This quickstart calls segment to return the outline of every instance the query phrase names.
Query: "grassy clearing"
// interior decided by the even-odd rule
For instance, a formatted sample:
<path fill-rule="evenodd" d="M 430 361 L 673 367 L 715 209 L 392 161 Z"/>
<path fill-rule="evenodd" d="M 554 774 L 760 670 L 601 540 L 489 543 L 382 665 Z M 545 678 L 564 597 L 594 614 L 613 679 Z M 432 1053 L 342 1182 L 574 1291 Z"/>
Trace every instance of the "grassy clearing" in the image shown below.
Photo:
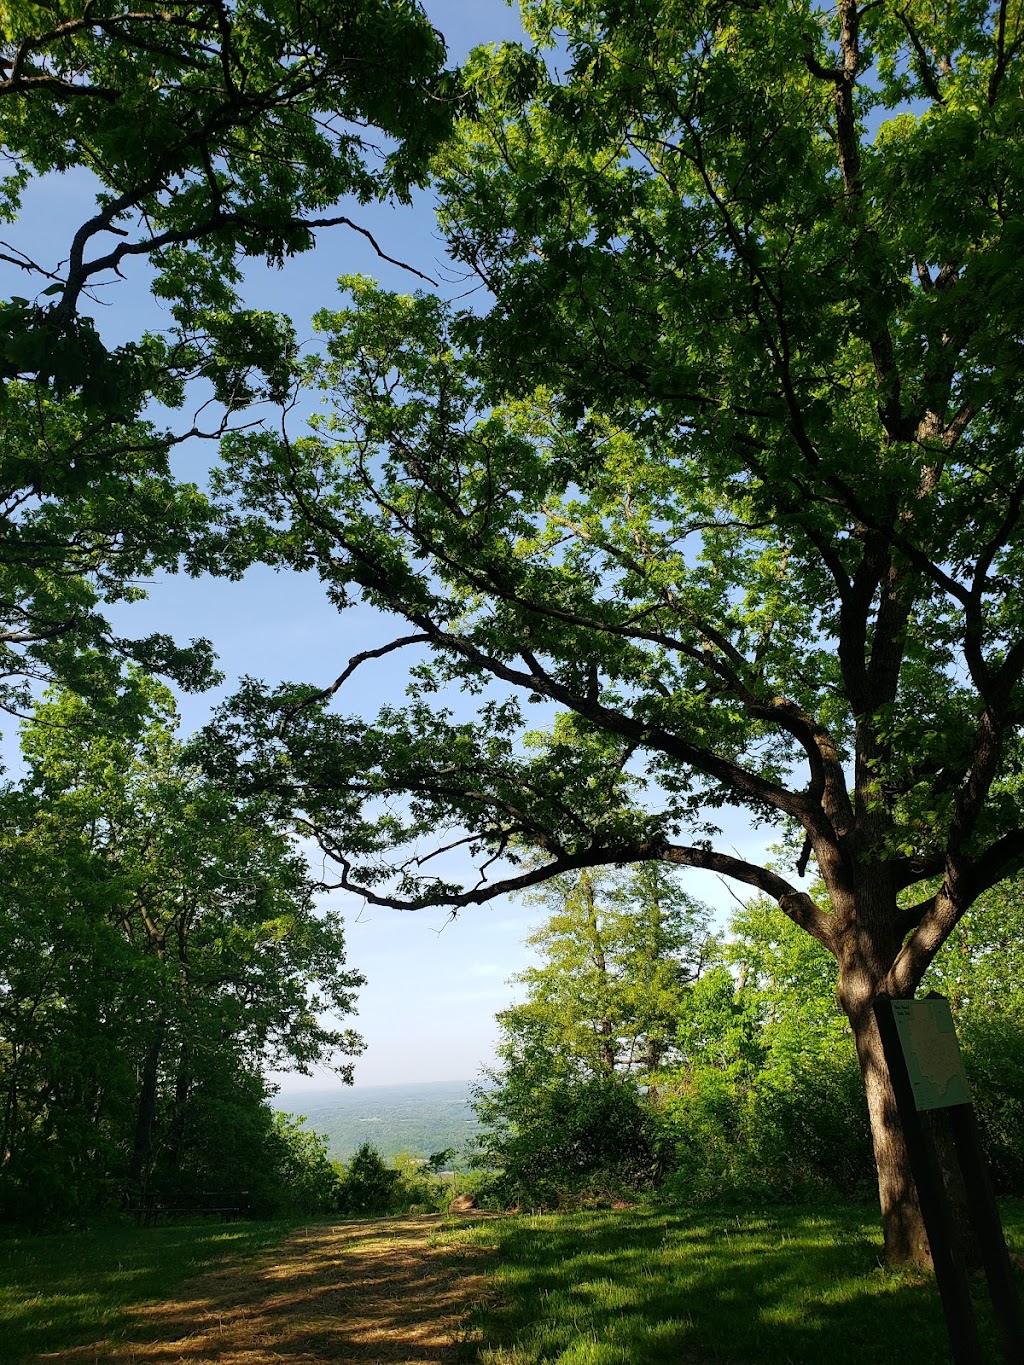
<path fill-rule="evenodd" d="M 0 1365 L 170 1365 L 264 1365 L 291 1360 L 307 1365 L 454 1365 L 467 1336 L 466 1319 L 483 1294 L 488 1256 L 477 1247 L 433 1245 L 440 1216 L 386 1218 L 225 1229 L 182 1228 L 149 1230 L 156 1235 L 142 1239 L 132 1230 L 64 1239 L 29 1237 L 5 1245 L 6 1264 L 18 1267 L 8 1293 L 17 1336 L 0 1334 Z M 90 1256 L 93 1270 L 84 1276 L 76 1268 L 80 1256 Z"/>
<path fill-rule="evenodd" d="M 742 1365 L 833 1365 L 855 1349 L 858 1365 L 890 1365 L 893 1360 L 943 1362 L 949 1355 L 938 1296 L 931 1279 L 887 1273 L 879 1268 L 880 1237 L 876 1209 L 832 1207 L 821 1210 L 776 1208 L 760 1215 L 722 1210 L 667 1214 L 646 1210 L 518 1217 L 462 1228 L 443 1235 L 458 1242 L 496 1247 L 500 1267 L 475 1315 L 477 1344 L 468 1358 L 491 1365 L 649 1365 L 719 1362 Z M 1024 1201 L 1003 1207 L 1010 1252 L 1024 1253 Z M 989 1359 L 998 1359 L 989 1328 Z"/>
<path fill-rule="evenodd" d="M 0 1360 L 12 1363 L 107 1338 L 117 1338 L 134 1308 L 167 1298 L 179 1283 L 227 1261 L 234 1265 L 281 1241 L 294 1224 L 240 1223 L 226 1226 L 206 1221 L 149 1228 L 114 1226 L 96 1230 L 0 1237 Z"/>
<path fill-rule="evenodd" d="M 433 1216 L 315 1225 L 184 1225 L 147 1229 L 124 1228 L 0 1239 L 0 1362 L 13 1365 L 45 1357 L 67 1362 L 222 1361 L 227 1365 L 259 1360 L 442 1362 L 458 1358 L 486 1365 L 827 1365 L 855 1354 L 859 1365 L 948 1360 L 947 1342 L 934 1284 L 928 1278 L 890 1275 L 878 1267 L 879 1237 L 874 1209 L 772 1209 L 761 1214 L 722 1209 L 670 1214 L 644 1209 L 530 1217 L 483 1216 L 444 1225 Z M 1024 1200 L 1003 1206 L 1008 1240 L 1019 1259 L 1024 1251 Z"/>

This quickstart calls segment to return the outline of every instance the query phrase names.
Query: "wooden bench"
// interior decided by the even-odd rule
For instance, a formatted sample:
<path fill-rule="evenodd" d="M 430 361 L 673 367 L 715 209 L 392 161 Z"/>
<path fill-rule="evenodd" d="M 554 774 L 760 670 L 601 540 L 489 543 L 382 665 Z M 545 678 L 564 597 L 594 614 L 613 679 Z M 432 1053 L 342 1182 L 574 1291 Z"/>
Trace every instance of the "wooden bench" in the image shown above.
<path fill-rule="evenodd" d="M 141 1203 L 129 1207 L 137 1226 L 150 1227 L 162 1218 L 170 1219 L 200 1215 L 218 1217 L 222 1223 L 231 1222 L 246 1216 L 248 1212 L 248 1191 L 231 1192 L 204 1192 L 163 1202 L 158 1195 L 146 1196 Z"/>

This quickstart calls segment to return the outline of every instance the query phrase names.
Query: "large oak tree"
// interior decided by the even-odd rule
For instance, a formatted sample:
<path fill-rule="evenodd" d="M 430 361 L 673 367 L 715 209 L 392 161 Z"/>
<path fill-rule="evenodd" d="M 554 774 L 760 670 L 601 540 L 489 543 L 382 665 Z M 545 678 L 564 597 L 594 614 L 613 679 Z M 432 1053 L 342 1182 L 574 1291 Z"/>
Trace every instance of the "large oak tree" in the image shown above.
<path fill-rule="evenodd" d="M 840 4 L 541 0 L 525 6 L 538 47 L 479 52 L 468 74 L 476 108 L 439 170 L 452 251 L 487 288 L 474 312 L 355 285 L 355 307 L 323 318 L 333 358 L 320 375 L 337 413 L 307 439 L 234 441 L 227 451 L 258 553 L 319 572 L 339 605 L 361 596 L 408 624 L 395 641 L 416 651 L 409 703 L 368 724 L 340 717 L 296 688 L 283 721 L 251 691 L 249 723 L 276 752 L 270 772 L 340 868 L 340 884 L 384 905 L 472 905 L 573 869 L 656 860 L 714 871 L 768 896 L 837 958 L 840 1000 L 855 1036 L 872 1124 L 887 1252 L 896 1263 L 927 1258 L 927 1246 L 870 1004 L 878 992 L 908 997 L 971 903 L 1024 861 L 1020 728 L 1024 713 L 1022 365 L 1022 17 L 1019 5 Z M 720 829 L 723 806 L 797 832 L 790 870 L 739 853 Z M 524 699 L 562 710 L 548 743 L 524 745 Z M 430 855 L 460 839 L 479 855 L 479 879 Z M 457 685 L 479 701 L 476 718 L 438 708 L 439 691 Z M 800 882 L 812 865 L 827 894 L 815 900 Z M 524 843 L 546 857 L 514 865 Z"/>

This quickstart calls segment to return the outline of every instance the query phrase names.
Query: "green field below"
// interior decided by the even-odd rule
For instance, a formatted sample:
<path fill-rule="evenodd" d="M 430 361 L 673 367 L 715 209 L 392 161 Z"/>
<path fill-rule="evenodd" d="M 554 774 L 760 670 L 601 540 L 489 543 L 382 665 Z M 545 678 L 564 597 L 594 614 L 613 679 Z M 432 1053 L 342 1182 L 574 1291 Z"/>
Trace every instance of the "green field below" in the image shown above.
<path fill-rule="evenodd" d="M 339 1084 L 330 1091 L 284 1094 L 273 1101 L 275 1109 L 305 1117 L 304 1126 L 326 1137 L 328 1154 L 333 1160 L 348 1162 L 361 1144 L 368 1142 L 388 1161 L 403 1153 L 423 1158 L 448 1147 L 460 1151 L 481 1129 L 471 1105 L 471 1082 L 459 1081 L 386 1086 L 346 1087 Z"/>
<path fill-rule="evenodd" d="M 456 1264 L 474 1247 L 492 1247 L 483 1293 L 476 1293 L 460 1358 L 483 1365 L 767 1365 L 831 1365 L 849 1355 L 861 1365 L 947 1361 L 949 1355 L 936 1288 L 928 1277 L 890 1274 L 879 1267 L 880 1234 L 873 1208 L 832 1206 L 756 1212 L 720 1209 L 671 1213 L 642 1208 L 533 1216 L 494 1216 L 438 1224 L 432 1242 Z M 288 1250 L 280 1248 L 295 1223 L 219 1225 L 198 1222 L 147 1229 L 129 1227 L 0 1238 L 0 1360 L 9 1365 L 105 1340 L 115 1344 L 129 1331 L 134 1309 L 172 1301 L 178 1285 L 218 1266 L 244 1266 L 272 1246 L 286 1271 Z M 1024 1200 L 1003 1205 L 1008 1242 L 1019 1262 L 1024 1251 Z M 989 1325 L 985 1359 L 1000 1360 Z M 419 1282 L 402 1287 L 403 1301 L 415 1301 Z"/>

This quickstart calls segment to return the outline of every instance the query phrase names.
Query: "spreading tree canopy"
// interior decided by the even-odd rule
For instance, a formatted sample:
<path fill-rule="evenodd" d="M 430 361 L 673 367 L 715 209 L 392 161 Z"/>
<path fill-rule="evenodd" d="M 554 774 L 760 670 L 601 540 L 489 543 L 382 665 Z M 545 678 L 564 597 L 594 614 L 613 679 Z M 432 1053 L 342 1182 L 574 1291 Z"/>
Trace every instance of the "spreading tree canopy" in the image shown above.
<path fill-rule="evenodd" d="M 413 659 L 410 702 L 369 724 L 341 717 L 298 688 L 270 705 L 249 694 L 252 724 L 273 752 L 269 772 L 338 864 L 341 884 L 381 904 L 468 906 L 577 868 L 658 860 L 714 871 L 767 895 L 838 960 L 838 994 L 856 1037 L 873 1126 L 888 1252 L 897 1261 L 928 1254 L 870 1004 L 878 992 L 907 997 L 973 901 L 1024 861 L 1022 531 L 1024 386 L 1022 12 L 1016 2 L 953 6 L 699 0 L 539 0 L 524 6 L 537 46 L 479 51 L 466 74 L 476 105 L 439 165 L 444 227 L 455 255 L 485 287 L 472 307 L 395 296 L 357 281 L 353 307 L 321 317 L 332 357 L 317 373 L 334 411 L 306 438 L 233 440 L 226 454 L 257 554 L 318 571 L 338 605 L 362 597 L 400 619 Z M 790 867 L 736 851 L 719 811 L 797 831 Z M 523 743 L 531 699 L 551 702 L 562 712 L 546 743 Z M 440 690 L 461 686 L 479 708 L 474 718 L 438 706 Z M 463 838 L 462 862 L 430 860 L 434 848 Z M 801 879 L 815 866 L 826 894 L 814 899 Z M 466 850 L 478 853 L 479 875 L 464 876 Z M 516 865 L 524 844 L 545 855 Z"/>
<path fill-rule="evenodd" d="M 178 650 L 170 640 L 115 641 L 100 610 L 103 603 L 137 595 L 138 579 L 184 560 L 196 572 L 217 562 L 209 548 L 209 507 L 197 489 L 172 476 L 169 451 L 189 436 L 220 433 L 227 415 L 267 395 L 282 396 L 292 339 L 287 320 L 245 307 L 240 294 L 245 257 L 277 264 L 312 247 L 321 228 L 346 226 L 369 236 L 357 207 L 374 199 L 407 198 L 451 121 L 454 91 L 442 40 L 414 0 L 250 0 L 127 5 L 115 0 L 62 0 L 46 5 L 10 0 L 0 16 L 0 259 L 7 281 L 0 316 L 0 702 L 15 707 L 26 702 L 25 676 L 55 677 L 83 689 L 82 651 L 126 653 L 195 687 L 210 679 L 209 649 Z M 167 330 L 124 338 L 98 328 L 96 314 L 124 288 L 153 293 L 166 307 Z M 197 378 L 205 415 L 169 428 L 155 408 L 180 409 Z M 40 244 L 52 240 L 54 187 L 79 215 L 60 223 L 53 259 Z"/>

